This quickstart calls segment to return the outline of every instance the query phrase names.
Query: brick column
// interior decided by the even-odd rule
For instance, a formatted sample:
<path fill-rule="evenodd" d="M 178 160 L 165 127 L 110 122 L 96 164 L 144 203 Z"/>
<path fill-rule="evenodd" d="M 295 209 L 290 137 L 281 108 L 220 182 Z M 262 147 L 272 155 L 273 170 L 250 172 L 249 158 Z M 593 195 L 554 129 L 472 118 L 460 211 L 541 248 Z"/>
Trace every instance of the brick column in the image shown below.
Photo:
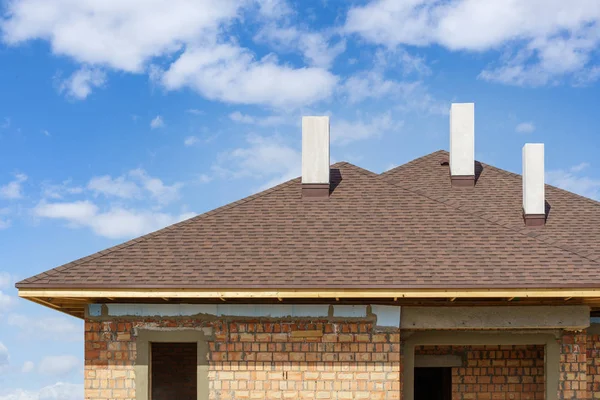
<path fill-rule="evenodd" d="M 586 346 L 587 348 L 587 381 L 588 399 L 600 399 L 600 334 L 588 334 Z"/>
<path fill-rule="evenodd" d="M 559 385 L 558 396 L 558 400 L 577 399 L 588 399 L 587 380 L 587 363 L 586 350 L 587 336 L 585 332 L 569 332 L 565 331 L 562 335 L 560 341 L 561 350 L 560 359 Z"/>
<path fill-rule="evenodd" d="M 135 400 L 134 363 L 136 352 L 136 344 L 131 334 L 133 324 L 121 322 L 99 322 L 85 321 L 85 371 L 84 384 L 86 400 L 101 400 L 112 399 Z"/>

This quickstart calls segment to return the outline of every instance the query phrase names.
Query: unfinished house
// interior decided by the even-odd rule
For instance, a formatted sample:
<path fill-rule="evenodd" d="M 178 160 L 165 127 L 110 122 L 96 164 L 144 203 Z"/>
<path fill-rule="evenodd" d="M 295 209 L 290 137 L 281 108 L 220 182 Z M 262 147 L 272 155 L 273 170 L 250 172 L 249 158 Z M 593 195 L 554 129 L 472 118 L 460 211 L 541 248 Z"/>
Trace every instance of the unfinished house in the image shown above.
<path fill-rule="evenodd" d="M 450 152 L 438 151 L 378 175 L 346 162 L 330 165 L 328 117 L 305 117 L 302 121 L 302 176 L 223 207 L 21 281 L 17 285 L 21 297 L 85 320 L 85 398 L 89 400 L 126 399 L 130 400 L 353 399 L 407 400 L 478 399 L 550 400 L 600 398 L 600 332 L 593 315 L 600 305 L 600 203 L 544 184 L 544 145 L 527 143 L 522 150 L 523 175 L 517 175 L 474 160 L 474 104 L 452 104 L 450 119 Z"/>

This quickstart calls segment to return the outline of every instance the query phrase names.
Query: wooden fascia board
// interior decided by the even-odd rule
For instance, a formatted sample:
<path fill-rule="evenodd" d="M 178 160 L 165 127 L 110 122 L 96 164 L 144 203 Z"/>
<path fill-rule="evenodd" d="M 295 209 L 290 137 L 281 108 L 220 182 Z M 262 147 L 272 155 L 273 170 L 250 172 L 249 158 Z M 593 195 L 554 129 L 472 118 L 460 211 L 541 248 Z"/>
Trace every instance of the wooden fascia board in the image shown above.
<path fill-rule="evenodd" d="M 293 299 L 342 298 L 346 299 L 367 298 L 427 299 L 438 298 L 591 298 L 600 298 L 600 289 L 451 289 L 447 290 L 437 289 L 426 290 L 422 289 L 412 290 L 355 290 L 331 289 L 313 290 L 293 289 L 271 290 L 235 290 L 227 289 L 221 290 L 167 289 L 143 289 L 135 290 L 101 289 L 97 290 L 89 289 L 19 289 L 19 296 L 25 298 L 76 298 L 80 299 L 111 298 L 119 299 L 130 298 L 135 299 L 162 298 L 233 299 L 267 299 Z"/>

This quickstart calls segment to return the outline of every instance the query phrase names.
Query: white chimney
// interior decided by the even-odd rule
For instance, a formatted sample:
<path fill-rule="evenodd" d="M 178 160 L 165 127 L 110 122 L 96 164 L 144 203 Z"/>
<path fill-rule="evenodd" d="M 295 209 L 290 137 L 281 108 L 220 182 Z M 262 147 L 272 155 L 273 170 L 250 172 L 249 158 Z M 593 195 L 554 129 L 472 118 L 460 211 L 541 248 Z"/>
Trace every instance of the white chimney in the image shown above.
<path fill-rule="evenodd" d="M 475 180 L 474 138 L 474 103 L 452 103 L 450 111 L 450 168 L 451 182 L 453 186 L 474 186 Z"/>
<path fill-rule="evenodd" d="M 330 189 L 330 132 L 329 117 L 325 116 L 306 116 L 302 118 L 302 196 L 309 198 L 328 198 Z"/>
<path fill-rule="evenodd" d="M 544 169 L 544 144 L 540 143 L 533 144 L 528 142 L 523 148 L 522 154 L 523 160 L 522 182 L 523 184 L 523 211 L 525 222 L 527 226 L 544 226 L 546 217 L 545 212 L 545 192 Z"/>

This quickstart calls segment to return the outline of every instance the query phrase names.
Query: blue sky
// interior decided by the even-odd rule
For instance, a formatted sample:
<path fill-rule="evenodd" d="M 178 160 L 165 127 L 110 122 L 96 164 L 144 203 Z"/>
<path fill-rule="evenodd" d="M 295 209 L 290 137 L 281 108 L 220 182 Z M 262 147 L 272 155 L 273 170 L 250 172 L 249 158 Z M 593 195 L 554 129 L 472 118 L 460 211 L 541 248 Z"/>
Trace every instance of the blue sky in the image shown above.
<path fill-rule="evenodd" d="M 596 0 L 501 0 L 487 3 L 474 0 L 334 1 L 244 0 L 240 1 L 130 0 L 126 2 L 83 0 L 0 0 L 0 297 L 0 400 L 82 399 L 83 337 L 81 321 L 16 298 L 15 281 L 232 201 L 300 174 L 301 115 L 331 115 L 333 161 L 348 161 L 378 173 L 435 150 L 448 148 L 448 111 L 450 102 L 476 102 L 476 158 L 517 173 L 521 171 L 521 148 L 525 142 L 545 142 L 547 181 L 589 197 L 600 199 L 600 163 L 597 156 L 600 145 L 600 3 Z"/>

